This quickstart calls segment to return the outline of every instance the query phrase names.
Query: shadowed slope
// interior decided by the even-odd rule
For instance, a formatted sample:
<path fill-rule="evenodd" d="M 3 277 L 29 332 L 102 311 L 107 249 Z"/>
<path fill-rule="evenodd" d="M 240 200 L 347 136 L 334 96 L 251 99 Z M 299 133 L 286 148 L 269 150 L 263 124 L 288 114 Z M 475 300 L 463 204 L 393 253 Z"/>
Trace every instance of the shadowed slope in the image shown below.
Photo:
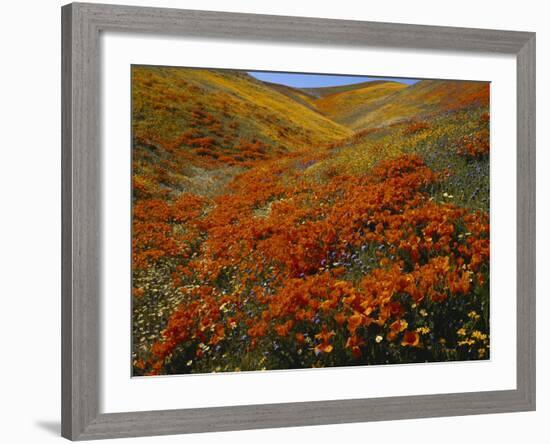
<path fill-rule="evenodd" d="M 316 97 L 307 93 L 300 89 L 280 84 L 268 82 L 264 82 L 264 84 L 277 91 L 289 97 L 299 103 L 317 112 L 319 112 L 315 104 Z"/>
<path fill-rule="evenodd" d="M 346 89 L 328 94 L 321 93 L 321 97 L 315 103 L 320 112 L 337 122 L 347 126 L 353 129 L 357 129 L 357 122 L 391 98 L 394 94 L 407 88 L 407 85 L 398 82 L 382 81 L 363 83 L 360 88 Z M 334 91 L 339 88 L 325 88 Z"/>

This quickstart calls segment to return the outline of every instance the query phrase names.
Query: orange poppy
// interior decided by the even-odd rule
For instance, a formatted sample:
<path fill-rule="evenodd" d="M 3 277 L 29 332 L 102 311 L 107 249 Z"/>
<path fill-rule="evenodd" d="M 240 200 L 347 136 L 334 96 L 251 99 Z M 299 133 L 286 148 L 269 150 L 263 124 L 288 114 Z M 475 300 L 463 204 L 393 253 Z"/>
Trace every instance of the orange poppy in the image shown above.
<path fill-rule="evenodd" d="M 274 328 L 276 332 L 279 336 L 284 337 L 288 336 L 290 330 L 293 326 L 295 321 L 289 320 L 285 322 L 285 323 L 277 325 Z"/>
<path fill-rule="evenodd" d="M 342 325 L 346 320 L 346 317 L 344 313 L 340 312 L 339 312 L 333 316 L 338 325 Z"/>
<path fill-rule="evenodd" d="M 354 356 L 354 358 L 358 359 L 362 356 L 362 352 L 360 347 L 365 344 L 364 340 L 361 338 L 356 337 L 358 336 L 350 336 L 347 340 L 346 344 L 346 348 L 350 348 L 353 356 Z"/>
<path fill-rule="evenodd" d="M 326 343 L 323 342 L 315 347 L 314 350 L 316 354 L 323 353 L 328 353 L 332 352 L 333 348 L 333 345 Z"/>
<path fill-rule="evenodd" d="M 354 314 L 348 318 L 348 329 L 351 334 L 354 334 L 357 329 L 358 328 L 362 325 L 363 321 L 363 317 L 360 313 L 356 313 Z"/>
<path fill-rule="evenodd" d="M 405 331 L 401 344 L 403 346 L 407 346 L 416 347 L 419 345 L 420 341 L 420 336 L 417 332 L 409 331 Z"/>
<path fill-rule="evenodd" d="M 407 321 L 399 319 L 395 321 L 390 325 L 391 330 L 396 333 L 399 333 L 405 330 L 408 326 L 408 325 Z"/>

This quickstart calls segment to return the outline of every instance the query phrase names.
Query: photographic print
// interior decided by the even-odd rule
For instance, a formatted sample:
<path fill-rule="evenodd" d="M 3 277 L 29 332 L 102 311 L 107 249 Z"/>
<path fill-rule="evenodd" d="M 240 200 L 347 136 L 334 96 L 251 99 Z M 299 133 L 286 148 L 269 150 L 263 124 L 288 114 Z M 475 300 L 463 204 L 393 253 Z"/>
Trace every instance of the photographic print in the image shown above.
<path fill-rule="evenodd" d="M 490 359 L 489 285 L 490 137 L 489 82 L 230 70 L 133 65 L 131 70 L 132 128 L 132 376 L 298 369 L 479 360 Z"/>

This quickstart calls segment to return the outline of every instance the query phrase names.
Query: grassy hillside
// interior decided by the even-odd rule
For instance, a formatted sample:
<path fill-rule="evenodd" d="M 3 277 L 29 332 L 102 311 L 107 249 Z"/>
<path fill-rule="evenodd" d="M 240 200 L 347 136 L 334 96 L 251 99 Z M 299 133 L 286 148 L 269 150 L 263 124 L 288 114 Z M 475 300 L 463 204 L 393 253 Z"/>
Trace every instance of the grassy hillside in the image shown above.
<path fill-rule="evenodd" d="M 391 100 L 392 95 L 407 88 L 407 85 L 398 82 L 382 81 L 377 81 L 364 84 L 360 87 L 351 89 L 333 88 L 325 88 L 335 92 L 328 94 L 323 94 L 315 103 L 318 110 L 335 121 L 353 129 L 359 127 L 358 123 L 366 115 L 374 110 L 387 100 Z"/>
<path fill-rule="evenodd" d="M 267 82 L 264 82 L 264 84 L 277 91 L 289 97 L 299 103 L 315 111 L 319 111 L 318 110 L 315 103 L 317 99 L 315 96 L 308 93 L 298 88 L 295 88 L 285 85 Z"/>
<path fill-rule="evenodd" d="M 387 97 L 382 101 L 376 103 L 374 107 L 365 109 L 362 116 L 358 116 L 353 125 L 353 129 L 363 129 L 386 125 L 414 118 L 419 119 L 434 114 L 466 107 L 470 105 L 481 105 L 488 104 L 489 96 L 489 84 L 484 82 L 424 80 L 401 90 L 397 94 Z"/>
<path fill-rule="evenodd" d="M 348 139 L 334 144 L 330 154 L 306 170 L 303 174 L 315 181 L 323 181 L 342 171 L 355 175 L 364 174 L 372 169 L 380 161 L 410 154 L 419 155 L 431 169 L 443 175 L 439 188 L 433 191 L 433 197 L 439 201 L 452 203 L 460 206 L 487 211 L 489 207 L 489 124 L 488 103 L 482 104 L 472 104 L 465 108 L 433 114 L 423 119 L 409 120 L 358 132 Z"/>
<path fill-rule="evenodd" d="M 134 66 L 132 70 L 132 120 L 134 167 L 134 191 L 145 196 L 184 191 L 191 191 L 200 193 L 211 192 L 215 184 L 224 183 L 223 177 L 231 177 L 233 172 L 250 162 L 309 146 L 335 141 L 351 134 L 350 130 L 325 117 L 286 95 L 278 92 L 244 73 L 229 71 L 140 66 Z M 220 167 L 223 171 L 211 172 Z"/>
<path fill-rule="evenodd" d="M 378 80 L 377 81 L 365 82 L 343 85 L 328 87 L 304 88 L 300 90 L 318 99 L 330 95 L 354 90 L 372 86 L 382 83 L 386 83 L 386 81 Z"/>

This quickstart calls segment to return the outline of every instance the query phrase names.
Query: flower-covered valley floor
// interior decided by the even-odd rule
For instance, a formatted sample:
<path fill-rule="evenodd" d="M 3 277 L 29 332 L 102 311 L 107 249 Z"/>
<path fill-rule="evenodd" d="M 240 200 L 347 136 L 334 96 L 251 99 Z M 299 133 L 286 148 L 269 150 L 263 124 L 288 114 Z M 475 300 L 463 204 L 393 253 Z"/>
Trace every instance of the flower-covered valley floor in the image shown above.
<path fill-rule="evenodd" d="M 200 141 L 181 139 L 173 149 L 168 142 L 136 130 L 134 159 L 133 248 L 133 375 L 147 375 L 220 372 L 488 359 L 490 355 L 489 332 L 489 226 L 488 101 L 483 95 L 442 111 L 339 137 L 331 142 L 304 141 L 291 147 L 275 148 L 259 136 L 237 142 L 241 146 L 221 159 L 216 148 L 218 141 L 208 139 L 212 126 L 223 136 L 231 121 L 198 115 Z M 161 171 L 153 175 L 149 166 L 170 162 L 171 171 L 181 171 L 184 164 L 194 166 L 189 181 L 209 181 L 208 193 Z"/>

